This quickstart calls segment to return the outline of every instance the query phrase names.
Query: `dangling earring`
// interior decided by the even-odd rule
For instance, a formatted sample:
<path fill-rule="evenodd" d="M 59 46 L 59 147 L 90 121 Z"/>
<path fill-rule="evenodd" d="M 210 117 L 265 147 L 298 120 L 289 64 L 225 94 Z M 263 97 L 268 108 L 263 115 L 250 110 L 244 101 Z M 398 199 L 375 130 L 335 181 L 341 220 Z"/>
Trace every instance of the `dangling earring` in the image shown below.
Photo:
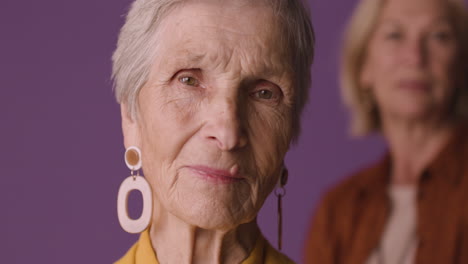
<path fill-rule="evenodd" d="M 278 201 L 277 199 L 278 220 L 278 250 L 280 250 L 281 252 L 282 246 L 282 199 L 286 194 L 286 189 L 283 187 L 286 185 L 288 178 L 288 172 L 287 168 L 283 166 L 283 167 L 279 181 L 277 187 L 276 186 L 274 193 L 276 197 L 277 195 Z"/>
<path fill-rule="evenodd" d="M 139 175 L 139 170 L 142 166 L 141 157 L 141 152 L 139 148 L 133 146 L 126 149 L 125 156 L 125 162 L 127 166 L 131 171 L 131 175 L 123 181 L 119 189 L 117 203 L 118 218 L 121 226 L 124 230 L 130 233 L 139 233 L 145 230 L 150 223 L 152 211 L 152 197 L 151 188 L 145 178 Z M 132 219 L 129 217 L 127 208 L 128 204 L 128 196 L 132 190 L 137 190 L 141 192 L 143 200 L 143 208 L 141 216 L 139 219 Z"/>

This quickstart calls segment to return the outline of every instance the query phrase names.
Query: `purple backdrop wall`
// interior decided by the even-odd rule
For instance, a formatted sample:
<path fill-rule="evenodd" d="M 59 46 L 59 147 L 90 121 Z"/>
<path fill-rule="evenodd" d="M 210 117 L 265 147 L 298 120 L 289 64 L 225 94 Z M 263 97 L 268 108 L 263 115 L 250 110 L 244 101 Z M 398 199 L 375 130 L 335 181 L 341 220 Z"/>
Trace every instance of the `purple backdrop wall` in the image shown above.
<path fill-rule="evenodd" d="M 26 1 L 2 0 L 0 15 L 0 98 L 1 142 L 0 163 L 1 167 L 0 194 L 0 258 L 2 263 L 111 263 L 120 257 L 138 237 L 124 232 L 119 226 L 116 214 L 116 199 L 118 186 L 128 173 L 123 161 L 124 150 L 120 125 L 119 109 L 113 98 L 110 79 L 110 58 L 116 42 L 117 34 L 131 0 L 91 0 L 69 1 L 60 0 Z M 347 115 L 339 100 L 337 71 L 341 32 L 356 1 L 324 1 L 314 0 L 310 2 L 317 39 L 316 58 L 313 69 L 313 86 L 309 104 L 303 117 L 303 131 L 298 145 L 293 147 L 288 154 L 286 163 L 291 173 L 284 204 L 284 252 L 299 263 L 308 223 L 319 198 L 325 189 L 354 170 L 376 159 L 382 151 L 383 143 L 377 138 L 351 140 L 347 135 Z M 271 195 L 258 217 L 263 233 L 276 246 L 276 215 L 275 200 Z"/>

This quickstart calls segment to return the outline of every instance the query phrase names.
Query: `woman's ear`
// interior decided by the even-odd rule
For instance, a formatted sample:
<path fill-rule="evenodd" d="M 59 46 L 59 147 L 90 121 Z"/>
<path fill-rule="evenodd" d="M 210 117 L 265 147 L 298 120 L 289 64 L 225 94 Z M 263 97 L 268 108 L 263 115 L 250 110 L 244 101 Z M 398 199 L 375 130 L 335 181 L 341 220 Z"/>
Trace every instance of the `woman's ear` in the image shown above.
<path fill-rule="evenodd" d="M 136 146 L 140 148 L 141 148 L 140 135 L 140 129 L 138 123 L 136 119 L 131 116 L 130 110 L 125 103 L 121 103 L 122 130 L 124 138 L 124 142 L 125 148 L 129 148 L 131 146 Z"/>

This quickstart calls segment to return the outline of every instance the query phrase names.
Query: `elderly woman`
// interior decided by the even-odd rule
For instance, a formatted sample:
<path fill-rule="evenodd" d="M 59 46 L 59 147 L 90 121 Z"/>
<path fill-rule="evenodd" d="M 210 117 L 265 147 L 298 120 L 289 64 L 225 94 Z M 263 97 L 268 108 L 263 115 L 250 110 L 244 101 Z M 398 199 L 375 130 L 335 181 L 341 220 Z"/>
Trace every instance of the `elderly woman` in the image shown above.
<path fill-rule="evenodd" d="M 353 115 L 354 132 L 361 135 L 376 131 L 380 132 L 388 144 L 388 152 L 383 159 L 376 164 L 357 173 L 332 189 L 323 199 L 315 216 L 305 249 L 306 263 L 386 264 L 417 263 L 468 263 L 468 81 L 468 26 L 467 11 L 461 1 L 451 0 L 361 0 L 350 24 L 344 51 L 343 79 L 344 97 Z"/>
<path fill-rule="evenodd" d="M 125 230 L 132 233 L 141 233 L 139 240 L 118 263 L 292 263 L 289 259 L 271 247 L 261 234 L 255 218 L 266 198 L 277 184 L 282 188 L 286 181 L 287 172 L 283 160 L 291 142 L 298 137 L 300 114 L 307 98 L 313 52 L 313 32 L 308 15 L 299 0 L 246 0 L 232 1 L 210 0 L 189 1 L 173 0 L 135 0 L 120 34 L 113 60 L 113 73 L 116 96 L 121 105 L 122 125 L 126 150 L 125 159 L 131 173 L 119 189 L 118 206 L 119 221 Z M 128 192 L 138 189 L 142 194 L 144 205 L 140 219 L 130 219 L 126 211 Z M 139 175 L 140 166 L 145 177 Z"/>

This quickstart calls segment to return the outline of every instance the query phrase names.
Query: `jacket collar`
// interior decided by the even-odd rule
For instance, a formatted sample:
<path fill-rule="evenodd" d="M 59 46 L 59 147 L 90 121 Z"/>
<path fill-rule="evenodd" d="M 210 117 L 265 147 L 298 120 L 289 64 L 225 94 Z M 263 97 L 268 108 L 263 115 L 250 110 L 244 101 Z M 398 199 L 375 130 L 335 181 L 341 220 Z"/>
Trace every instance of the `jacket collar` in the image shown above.
<path fill-rule="evenodd" d="M 463 167 L 465 162 L 468 161 L 468 152 L 467 154 L 468 146 L 468 122 L 464 122 L 457 126 L 447 144 L 430 164 L 421 178 L 422 181 L 427 180 L 433 177 L 444 177 L 448 181 L 458 186 L 463 175 Z"/>

